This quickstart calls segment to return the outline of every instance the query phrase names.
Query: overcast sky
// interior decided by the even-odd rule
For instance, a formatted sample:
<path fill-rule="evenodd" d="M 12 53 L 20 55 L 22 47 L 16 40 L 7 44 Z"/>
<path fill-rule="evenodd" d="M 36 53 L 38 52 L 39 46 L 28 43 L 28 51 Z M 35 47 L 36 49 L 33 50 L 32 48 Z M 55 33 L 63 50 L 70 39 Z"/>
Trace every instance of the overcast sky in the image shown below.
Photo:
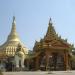
<path fill-rule="evenodd" d="M 68 42 L 75 44 L 75 0 L 0 0 L 0 45 L 4 43 L 7 39 L 7 37 L 9 34 L 10 33 L 12 24 L 12 19 L 14 15 L 16 18 L 16 23 L 17 31 L 19 35 L 20 39 L 25 45 L 27 48 L 32 49 L 34 45 L 36 39 L 37 40 L 39 41 L 42 37 L 43 38 L 46 33 L 48 25 L 49 20 L 50 16 L 52 19 L 53 25 L 56 31 L 59 35 L 60 36 L 61 34 L 61 37 L 65 39 L 67 38 L 68 40 Z"/>

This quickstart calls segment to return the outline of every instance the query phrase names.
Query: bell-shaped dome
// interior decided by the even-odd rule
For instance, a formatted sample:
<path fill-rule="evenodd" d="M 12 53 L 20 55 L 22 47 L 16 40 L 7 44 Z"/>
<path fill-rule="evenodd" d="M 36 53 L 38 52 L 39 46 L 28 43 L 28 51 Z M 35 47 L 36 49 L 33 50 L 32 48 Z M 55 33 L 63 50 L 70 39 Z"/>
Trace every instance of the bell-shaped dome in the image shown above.
<path fill-rule="evenodd" d="M 0 50 L 6 52 L 4 53 L 8 56 L 14 56 L 18 45 L 20 43 L 22 46 L 25 52 L 27 52 L 28 55 L 28 50 L 20 40 L 20 39 L 17 32 L 16 31 L 16 21 L 14 15 L 13 18 L 12 26 L 10 34 L 9 34 L 6 42 L 2 45 L 1 44 Z M 23 53 L 21 52 L 18 54 L 23 55 Z"/>

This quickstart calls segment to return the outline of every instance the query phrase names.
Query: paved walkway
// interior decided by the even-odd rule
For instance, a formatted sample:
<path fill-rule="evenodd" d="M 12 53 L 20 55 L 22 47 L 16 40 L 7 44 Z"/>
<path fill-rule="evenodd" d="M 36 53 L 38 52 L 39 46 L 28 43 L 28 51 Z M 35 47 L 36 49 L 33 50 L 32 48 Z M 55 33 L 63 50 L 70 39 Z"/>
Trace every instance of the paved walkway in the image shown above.
<path fill-rule="evenodd" d="M 43 71 L 38 71 L 34 72 L 3 72 L 4 75 L 75 75 L 75 71 L 55 71 L 49 72 L 45 71 L 41 72 Z"/>

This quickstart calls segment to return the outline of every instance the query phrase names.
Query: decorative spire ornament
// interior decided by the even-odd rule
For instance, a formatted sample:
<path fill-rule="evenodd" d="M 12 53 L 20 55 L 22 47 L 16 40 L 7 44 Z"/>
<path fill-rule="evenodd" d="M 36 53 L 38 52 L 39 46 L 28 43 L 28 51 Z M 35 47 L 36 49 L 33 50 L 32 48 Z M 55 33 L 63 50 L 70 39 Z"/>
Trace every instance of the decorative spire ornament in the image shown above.
<path fill-rule="evenodd" d="M 18 35 L 16 31 L 16 23 L 15 16 L 13 16 L 13 19 L 11 31 L 8 37 L 9 42 L 10 41 L 14 41 L 12 40 L 16 41 L 14 40 L 19 41 L 19 39 Z"/>
<path fill-rule="evenodd" d="M 50 17 L 49 21 L 49 25 L 52 24 L 52 19 Z"/>
<path fill-rule="evenodd" d="M 50 17 L 49 22 L 47 32 L 45 38 L 51 40 L 49 39 L 54 39 L 52 38 L 56 37 L 56 33 L 54 27 L 52 25 L 52 19 Z"/>

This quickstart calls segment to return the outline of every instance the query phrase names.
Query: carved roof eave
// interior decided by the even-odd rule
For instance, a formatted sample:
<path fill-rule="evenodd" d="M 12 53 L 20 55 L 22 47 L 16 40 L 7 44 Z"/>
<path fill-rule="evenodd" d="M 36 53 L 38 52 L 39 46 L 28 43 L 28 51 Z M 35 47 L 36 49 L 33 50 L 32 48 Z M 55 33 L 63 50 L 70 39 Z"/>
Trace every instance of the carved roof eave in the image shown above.
<path fill-rule="evenodd" d="M 73 46 L 72 45 L 68 43 L 68 42 L 63 39 L 59 39 L 59 41 L 60 41 L 64 44 L 69 47 Z"/>
<path fill-rule="evenodd" d="M 71 49 L 69 48 L 57 47 L 58 48 L 52 47 L 44 47 L 42 48 L 38 48 L 36 52 L 35 52 L 33 57 L 31 58 L 37 58 L 35 57 L 39 56 L 39 54 L 43 51 L 50 50 L 51 51 L 55 50 L 55 51 L 59 50 L 62 51 L 60 50 L 65 51 L 69 51 Z"/>
<path fill-rule="evenodd" d="M 64 44 L 64 46 L 62 45 L 60 46 L 56 45 L 58 46 L 53 46 L 49 44 L 46 44 L 44 41 L 41 45 L 39 42 L 39 45 L 35 45 L 33 50 L 36 51 L 40 51 L 42 49 L 49 49 L 47 48 L 57 50 L 58 49 L 63 50 L 67 50 L 72 49 L 71 45 L 67 43 L 62 41 L 62 44 Z"/>
<path fill-rule="evenodd" d="M 47 46 L 46 45 L 42 47 L 35 48 L 34 52 L 37 53 L 39 52 L 49 50 L 47 51 L 52 50 L 58 51 L 56 50 L 64 51 L 62 50 L 68 51 L 74 49 L 71 47 L 59 47 Z"/>
<path fill-rule="evenodd" d="M 55 47 L 51 46 L 45 46 L 47 45 L 43 46 L 42 48 L 38 47 L 38 50 L 45 49 L 50 49 L 54 50 L 52 49 L 56 50 L 60 49 L 61 50 L 69 50 L 71 48 L 69 47 L 61 47 L 55 46 L 57 47 L 53 46 Z"/>
<path fill-rule="evenodd" d="M 37 41 L 37 45 L 36 43 L 34 47 L 39 45 L 43 45 L 44 44 L 45 45 L 52 42 L 50 41 L 52 40 L 48 40 L 48 43 L 46 43 L 46 40 L 42 39 L 42 41 L 38 42 Z M 61 42 L 63 44 L 67 45 L 68 47 L 72 45 L 70 44 L 67 42 L 66 42 L 62 39 L 58 39 L 60 38 L 54 40 L 58 41 L 56 42 Z M 52 41 L 54 41 L 53 39 Z"/>

